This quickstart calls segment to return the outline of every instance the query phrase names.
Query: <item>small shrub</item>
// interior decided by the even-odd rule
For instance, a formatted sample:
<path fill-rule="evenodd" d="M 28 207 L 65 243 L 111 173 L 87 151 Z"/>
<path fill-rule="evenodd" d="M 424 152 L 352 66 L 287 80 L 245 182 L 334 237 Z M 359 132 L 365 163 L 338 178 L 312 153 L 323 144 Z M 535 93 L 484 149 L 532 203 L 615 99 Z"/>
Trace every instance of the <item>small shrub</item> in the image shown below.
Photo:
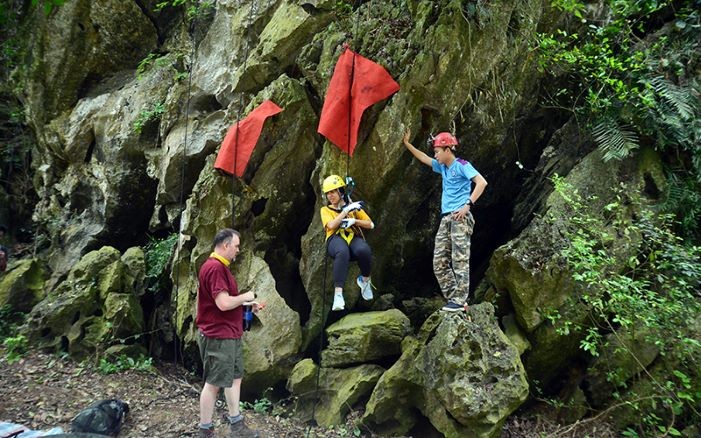
<path fill-rule="evenodd" d="M 112 361 L 106 358 L 101 358 L 98 365 L 98 370 L 104 374 L 112 374 L 127 370 L 133 369 L 139 371 L 153 371 L 153 358 L 147 358 L 142 354 L 137 358 L 135 359 L 126 355 L 122 354 Z"/>
<path fill-rule="evenodd" d="M 151 109 L 147 110 L 142 110 L 136 119 L 133 124 L 133 130 L 137 133 L 141 133 L 144 126 L 149 122 L 153 120 L 159 119 L 165 111 L 165 105 L 162 103 L 156 103 Z"/>
<path fill-rule="evenodd" d="M 653 431 L 675 436 L 674 426 L 684 426 L 690 417 L 698 415 L 697 408 L 701 394 L 695 390 L 688 372 L 694 369 L 694 362 L 701 352 L 701 344 L 694 336 L 694 325 L 701 314 L 701 304 L 698 299 L 698 286 L 701 282 L 701 248 L 675 235 L 673 218 L 646 206 L 631 193 L 615 192 L 617 199 L 597 211 L 591 207 L 594 203 L 591 198 L 582 195 L 562 178 L 555 176 L 553 180 L 556 191 L 568 205 L 566 227 L 562 232 L 568 243 L 561 253 L 575 281 L 580 287 L 575 299 L 588 311 L 589 321 L 584 327 L 574 324 L 555 311 L 547 316 L 563 336 L 577 330 L 584 335 L 579 348 L 604 361 L 608 369 L 607 378 L 616 388 L 625 389 L 629 378 L 604 352 L 608 345 L 608 333 L 629 333 L 656 347 L 673 367 L 670 378 L 654 378 L 647 369 L 642 372 L 651 379 L 650 394 L 640 395 L 631 390 L 624 394 L 613 393 L 613 397 L 623 399 L 640 414 L 639 431 L 645 435 Z M 618 351 L 633 357 L 642 367 L 633 349 L 622 343 Z M 626 436 L 635 436 L 632 428 Z M 630 215 L 631 205 L 636 214 Z"/>
<path fill-rule="evenodd" d="M 23 335 L 19 334 L 19 335 L 12 337 L 8 337 L 2 342 L 6 349 L 6 358 L 9 364 L 13 363 L 17 361 L 27 352 L 28 348 L 28 343 L 27 338 Z"/>
<path fill-rule="evenodd" d="M 258 413 L 266 413 L 271 411 L 273 404 L 269 399 L 264 397 L 260 399 L 256 399 L 253 403 L 243 401 L 245 402 L 240 403 L 241 408 L 245 409 L 252 410 Z"/>
<path fill-rule="evenodd" d="M 189 22 L 199 18 L 208 12 L 212 8 L 214 7 L 214 2 L 210 0 L 199 1 L 179 0 L 170 0 L 157 3 L 154 12 L 159 12 L 167 8 L 173 8 L 185 5 L 186 17 Z"/>
<path fill-rule="evenodd" d="M 174 233 L 164 239 L 151 239 L 148 244 L 144 247 L 146 271 L 147 289 L 150 292 L 155 292 L 164 286 L 166 279 L 166 272 L 176 244 L 177 243 L 178 235 Z"/>
<path fill-rule="evenodd" d="M 47 16 L 51 13 L 53 9 L 58 7 L 64 4 L 66 0 L 42 0 L 44 12 Z M 31 2 L 32 6 L 36 7 L 39 3 L 39 0 L 32 0 Z"/>
<path fill-rule="evenodd" d="M 22 313 L 15 312 L 9 304 L 0 306 L 0 343 L 15 333 L 18 325 L 21 325 L 26 315 Z"/>

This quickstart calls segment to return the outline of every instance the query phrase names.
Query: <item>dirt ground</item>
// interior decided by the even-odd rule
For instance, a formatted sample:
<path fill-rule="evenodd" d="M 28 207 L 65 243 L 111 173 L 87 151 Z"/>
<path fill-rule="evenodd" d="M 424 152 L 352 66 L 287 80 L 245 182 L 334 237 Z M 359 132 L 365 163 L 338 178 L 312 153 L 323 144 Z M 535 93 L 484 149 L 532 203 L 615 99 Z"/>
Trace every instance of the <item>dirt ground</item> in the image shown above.
<path fill-rule="evenodd" d="M 127 402 L 130 408 L 119 437 L 129 438 L 158 437 L 197 437 L 198 402 L 201 385 L 198 377 L 171 363 L 157 363 L 152 371 L 129 370 L 107 375 L 98 371 L 95 366 L 75 361 L 69 358 L 33 351 L 26 354 L 20 361 L 8 364 L 4 349 L 0 346 L 0 421 L 15 423 L 36 430 L 46 430 L 58 426 L 69 433 L 71 420 L 94 401 L 115 398 Z M 374 433 L 354 427 L 362 412 L 351 412 L 345 425 L 329 429 L 314 427 L 293 418 L 246 409 L 243 413 L 249 426 L 260 431 L 261 437 L 304 437 L 309 438 L 374 437 Z M 538 419 L 511 416 L 502 429 L 501 438 L 576 438 L 584 436 L 607 438 L 617 436 L 604 424 L 582 422 L 579 427 L 563 427 Z M 215 426 L 222 437 L 226 428 L 222 421 L 226 406 L 222 401 L 215 414 Z M 441 436 L 436 430 L 429 426 L 415 429 L 413 436 L 424 438 Z"/>
<path fill-rule="evenodd" d="M 130 408 L 119 437 L 181 437 L 196 436 L 198 417 L 199 380 L 183 369 L 170 364 L 157 364 L 153 372 L 130 370 L 108 375 L 100 373 L 95 367 L 57 356 L 34 351 L 27 354 L 18 362 L 9 365 L 3 352 L 0 348 L 0 421 L 15 423 L 35 430 L 46 430 L 60 425 L 66 433 L 70 430 L 70 422 L 75 415 L 95 401 L 116 398 L 128 403 Z M 258 413 L 248 408 L 244 413 L 248 426 L 259 430 L 263 437 L 354 437 L 352 424 L 337 427 L 332 430 L 314 427 L 279 416 Z M 220 419 L 226 408 L 221 404 L 215 414 L 215 426 L 220 433 L 226 430 Z"/>

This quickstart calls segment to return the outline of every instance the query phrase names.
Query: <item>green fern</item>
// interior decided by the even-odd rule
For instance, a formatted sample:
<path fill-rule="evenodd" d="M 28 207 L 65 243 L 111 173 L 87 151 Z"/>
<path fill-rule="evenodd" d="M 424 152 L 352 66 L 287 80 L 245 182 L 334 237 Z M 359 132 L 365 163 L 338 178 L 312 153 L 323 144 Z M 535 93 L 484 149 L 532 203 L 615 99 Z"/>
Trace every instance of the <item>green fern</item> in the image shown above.
<path fill-rule="evenodd" d="M 666 211 L 675 214 L 685 236 L 692 237 L 699 229 L 699 221 L 701 218 L 701 194 L 699 183 L 687 175 L 680 175 L 676 173 L 670 173 L 668 179 L 668 184 L 665 201 L 662 207 Z"/>
<path fill-rule="evenodd" d="M 637 134 L 632 128 L 619 124 L 617 120 L 613 118 L 603 118 L 595 126 L 592 132 L 595 141 L 603 153 L 603 158 L 605 162 L 614 159 L 620 160 L 630 155 L 632 151 L 639 147 L 639 142 Z"/>
<path fill-rule="evenodd" d="M 683 120 L 688 120 L 694 117 L 695 112 L 694 107 L 694 96 L 687 87 L 681 87 L 676 85 L 665 78 L 659 76 L 651 79 L 650 83 L 655 91 L 669 107 L 673 108 L 677 115 Z"/>

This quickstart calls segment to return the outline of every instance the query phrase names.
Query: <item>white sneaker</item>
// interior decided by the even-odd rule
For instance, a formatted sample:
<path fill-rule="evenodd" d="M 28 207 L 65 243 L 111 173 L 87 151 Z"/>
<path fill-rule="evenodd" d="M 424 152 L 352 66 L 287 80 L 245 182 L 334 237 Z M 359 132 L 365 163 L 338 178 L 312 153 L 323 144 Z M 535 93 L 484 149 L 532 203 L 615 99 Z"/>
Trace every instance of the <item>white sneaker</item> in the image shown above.
<path fill-rule="evenodd" d="M 373 299 L 373 296 L 371 280 L 365 281 L 360 274 L 357 278 L 357 284 L 361 290 L 361 294 L 364 300 L 368 301 Z"/>
<path fill-rule="evenodd" d="M 332 307 L 332 311 L 335 311 L 344 310 L 345 306 L 345 304 L 344 299 L 342 294 L 334 294 L 334 298 Z"/>

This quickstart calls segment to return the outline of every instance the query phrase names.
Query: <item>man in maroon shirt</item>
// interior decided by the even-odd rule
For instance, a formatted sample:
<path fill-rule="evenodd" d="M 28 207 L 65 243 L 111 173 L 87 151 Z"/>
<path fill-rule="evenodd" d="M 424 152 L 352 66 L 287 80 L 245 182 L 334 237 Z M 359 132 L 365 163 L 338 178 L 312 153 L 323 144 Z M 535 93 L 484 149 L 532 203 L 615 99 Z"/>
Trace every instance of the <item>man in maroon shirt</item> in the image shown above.
<path fill-rule="evenodd" d="M 243 372 L 243 347 L 241 339 L 243 332 L 243 318 L 242 305 L 246 302 L 253 301 L 256 297 L 254 292 L 239 293 L 236 282 L 229 269 L 230 264 L 239 252 L 240 234 L 234 229 L 221 229 L 214 238 L 214 250 L 199 270 L 199 287 L 197 299 L 197 309 L 196 324 L 199 330 L 198 341 L 204 372 L 205 383 L 200 396 L 200 414 L 199 437 L 214 437 L 214 430 L 212 419 L 219 391 L 223 386 L 228 409 L 231 437 L 259 437 L 258 432 L 247 427 L 239 410 L 240 391 Z M 253 311 L 257 312 L 258 306 L 254 304 Z"/>

